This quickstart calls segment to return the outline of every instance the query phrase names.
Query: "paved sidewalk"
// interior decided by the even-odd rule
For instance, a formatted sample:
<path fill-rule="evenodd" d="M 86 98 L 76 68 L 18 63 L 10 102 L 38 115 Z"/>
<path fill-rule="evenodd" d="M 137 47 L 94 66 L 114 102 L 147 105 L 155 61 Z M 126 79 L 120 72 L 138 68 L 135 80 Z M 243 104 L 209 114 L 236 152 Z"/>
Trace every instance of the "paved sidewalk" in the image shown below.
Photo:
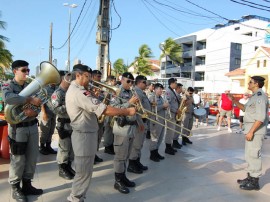
<path fill-rule="evenodd" d="M 158 163 L 149 160 L 148 141 L 147 139 L 143 149 L 142 162 L 149 167 L 149 170 L 140 175 L 127 173 L 128 177 L 136 182 L 137 186 L 131 189 L 131 193 L 126 195 L 120 193 L 113 188 L 114 181 L 113 162 L 113 156 L 104 153 L 101 147 L 99 154 L 105 161 L 96 165 L 95 164 L 92 182 L 86 198 L 85 202 L 121 202 L 134 201 L 139 202 L 143 201 L 156 202 L 173 201 L 206 202 L 238 201 L 249 202 L 265 202 L 270 200 L 270 136 L 266 136 L 263 147 L 263 172 L 264 174 L 260 180 L 261 191 L 246 191 L 240 190 L 236 180 L 239 178 L 245 178 L 244 143 L 244 138 L 243 134 L 236 134 L 237 124 L 233 122 L 233 133 L 228 133 L 227 128 L 222 127 L 221 131 L 217 131 L 215 126 L 200 126 L 193 129 L 192 145 L 185 146 L 177 152 L 175 156 L 165 155 L 165 160 Z M 44 188 L 44 194 L 37 197 L 32 196 L 28 197 L 29 201 L 48 202 L 64 202 L 69 194 L 72 181 L 64 180 L 58 176 L 58 167 L 56 161 L 56 155 L 39 155 L 38 163 L 33 184 L 39 188 Z M 7 181 L 8 173 L 9 161 L 0 158 L 0 202 L 14 201 L 11 195 L 11 189 Z M 53 147 L 57 149 L 57 135 L 54 135 Z M 164 143 L 159 150 L 162 155 L 164 154 Z"/>

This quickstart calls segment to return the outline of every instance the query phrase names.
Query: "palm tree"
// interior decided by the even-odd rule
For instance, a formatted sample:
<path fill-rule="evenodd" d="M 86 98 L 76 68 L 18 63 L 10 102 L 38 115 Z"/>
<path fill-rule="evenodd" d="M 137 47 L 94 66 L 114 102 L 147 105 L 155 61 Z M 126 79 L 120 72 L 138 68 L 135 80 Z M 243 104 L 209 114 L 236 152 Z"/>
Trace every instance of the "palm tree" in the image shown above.
<path fill-rule="evenodd" d="M 134 73 L 146 76 L 148 75 L 152 75 L 154 73 L 151 71 L 151 67 L 150 58 L 153 58 L 152 51 L 147 44 L 143 44 L 139 49 L 139 56 L 137 57 L 135 57 L 135 61 L 130 65 L 134 67 Z"/>
<path fill-rule="evenodd" d="M 165 57 L 165 71 L 167 67 L 167 60 L 168 58 L 175 63 L 179 65 L 180 64 L 181 64 L 183 59 L 182 58 L 182 53 L 183 53 L 181 45 L 177 44 L 170 36 L 168 39 L 166 39 L 164 43 L 160 44 L 160 48 L 162 52 L 160 59 L 164 57 Z"/>
<path fill-rule="evenodd" d="M 123 74 L 123 73 L 128 71 L 128 69 L 127 65 L 124 64 L 124 60 L 120 58 L 121 59 L 117 59 L 113 64 L 113 66 L 116 78 L 120 77 L 118 76 L 122 74 Z"/>
<path fill-rule="evenodd" d="M 9 39 L 7 37 L 0 35 L 0 68 L 5 68 L 9 67 L 12 61 L 12 53 L 11 55 L 10 51 L 5 48 L 5 45 L 4 41 L 9 41 Z M 7 24 L 3 21 L 0 21 L 0 29 L 5 29 L 6 25 Z M 0 13 L 0 18 L 1 16 L 1 11 Z"/>

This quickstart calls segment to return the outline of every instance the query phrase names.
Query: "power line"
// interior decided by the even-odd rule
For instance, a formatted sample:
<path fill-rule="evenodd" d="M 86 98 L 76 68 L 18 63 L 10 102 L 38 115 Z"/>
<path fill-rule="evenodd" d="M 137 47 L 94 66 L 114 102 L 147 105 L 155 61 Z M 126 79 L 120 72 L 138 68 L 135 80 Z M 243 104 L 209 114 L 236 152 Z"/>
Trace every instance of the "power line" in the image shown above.
<path fill-rule="evenodd" d="M 254 8 L 259 10 L 270 11 L 270 10 L 261 8 L 248 4 L 239 2 L 234 0 L 229 0 L 231 1 L 238 4 L 244 5 L 249 7 Z"/>
<path fill-rule="evenodd" d="M 114 0 L 112 0 L 112 4 L 115 12 L 119 18 L 119 23 L 116 27 L 111 29 L 111 30 L 115 30 L 119 28 L 121 24 L 122 20 L 121 17 L 116 9 L 115 5 Z M 112 20 L 110 21 L 112 22 Z M 111 23 L 111 24 L 112 24 L 113 23 Z"/>

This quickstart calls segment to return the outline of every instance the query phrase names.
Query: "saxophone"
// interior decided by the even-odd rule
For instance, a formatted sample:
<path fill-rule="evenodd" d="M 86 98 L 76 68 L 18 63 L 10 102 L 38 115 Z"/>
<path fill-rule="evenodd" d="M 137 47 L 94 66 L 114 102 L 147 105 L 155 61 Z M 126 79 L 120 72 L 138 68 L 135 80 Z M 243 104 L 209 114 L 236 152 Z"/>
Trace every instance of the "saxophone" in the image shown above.
<path fill-rule="evenodd" d="M 186 107 L 185 104 L 186 99 L 182 98 L 181 102 L 178 109 L 176 116 L 176 121 L 180 122 L 180 120 L 181 122 L 187 109 L 187 105 Z"/>

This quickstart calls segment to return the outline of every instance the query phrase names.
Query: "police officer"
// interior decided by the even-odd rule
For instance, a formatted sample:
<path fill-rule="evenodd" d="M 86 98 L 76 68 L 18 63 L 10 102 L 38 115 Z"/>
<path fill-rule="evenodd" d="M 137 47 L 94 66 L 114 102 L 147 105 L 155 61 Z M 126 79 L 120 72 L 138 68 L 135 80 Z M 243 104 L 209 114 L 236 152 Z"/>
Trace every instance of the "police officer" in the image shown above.
<path fill-rule="evenodd" d="M 171 122 L 167 122 L 167 127 L 173 129 L 173 130 L 167 129 L 166 132 L 165 140 L 166 146 L 165 153 L 172 155 L 175 155 L 175 151 L 176 152 L 178 151 L 172 147 L 173 140 L 175 133 L 174 131 L 176 127 L 176 114 L 178 110 L 179 106 L 180 103 L 176 94 L 174 90 L 176 89 L 177 85 L 177 79 L 175 78 L 170 78 L 168 81 L 168 87 L 166 90 L 165 94 L 166 100 L 164 100 L 169 102 L 169 104 L 171 117 L 169 117 Z"/>
<path fill-rule="evenodd" d="M 98 140 L 97 145 L 98 143 L 97 151 L 99 150 L 99 146 L 103 135 L 104 129 L 104 123 L 102 122 L 100 123 L 99 123 Z M 93 70 L 92 73 L 92 80 L 94 81 L 101 82 L 101 79 L 102 75 L 101 71 L 97 70 Z M 101 162 L 103 162 L 103 159 L 101 158 L 96 154 L 95 156 L 95 160 L 94 162 L 95 164 Z M 99 91 L 98 96 L 100 101 L 103 101 L 104 97 L 104 96 L 103 92 L 99 89 L 97 90 Z M 95 86 L 99 87 L 98 85 Z"/>
<path fill-rule="evenodd" d="M 149 82 L 147 84 L 147 89 L 145 90 L 146 92 L 146 94 L 148 98 L 155 95 L 154 91 L 154 87 L 155 83 Z M 146 135 L 146 138 L 149 139 L 151 138 L 150 133 L 150 122 L 147 123 L 149 123 L 148 128 Z"/>
<path fill-rule="evenodd" d="M 186 94 L 181 98 L 185 100 L 185 105 L 187 108 L 184 115 L 182 125 L 183 125 L 182 132 L 182 145 L 192 144 L 192 143 L 187 136 L 190 136 L 190 133 L 193 126 L 193 122 L 194 106 L 195 108 L 193 96 L 194 90 L 194 88 L 190 87 L 188 87 L 186 93 Z"/>
<path fill-rule="evenodd" d="M 245 142 L 245 158 L 248 165 L 247 169 L 248 173 L 246 178 L 242 180 L 238 179 L 237 181 L 241 189 L 246 190 L 260 190 L 259 182 L 259 178 L 262 174 L 262 161 L 261 156 L 262 144 L 264 136 L 267 132 L 268 118 L 268 98 L 261 88 L 264 86 L 264 78 L 260 76 L 252 76 L 248 84 L 248 88 L 253 93 L 248 102 L 244 105 L 240 103 L 231 95 L 229 95 L 232 100 L 241 110 L 245 111 L 244 121 L 245 127 L 244 132 L 246 141 Z"/>
<path fill-rule="evenodd" d="M 73 179 L 75 175 L 75 171 L 72 169 L 71 164 L 74 158 L 73 150 L 71 142 L 71 139 L 72 129 L 70 125 L 70 119 L 67 113 L 66 108 L 65 99 L 66 93 L 70 85 L 71 80 L 72 78 L 71 74 L 66 71 L 60 70 L 59 72 L 62 78 L 62 80 L 59 87 L 55 90 L 51 97 L 52 108 L 53 112 L 57 115 L 57 124 L 56 128 L 58 132 L 59 138 L 58 143 L 57 162 L 59 166 L 59 176 L 63 178 L 68 180 Z"/>
<path fill-rule="evenodd" d="M 164 100 L 161 95 L 164 88 L 162 84 L 158 83 L 156 83 L 154 87 L 154 94 L 152 94 L 149 98 L 150 101 L 152 105 L 152 112 L 157 113 L 158 116 L 153 116 L 152 114 L 151 119 L 152 119 L 160 123 L 161 124 L 158 124 L 150 120 L 150 124 L 151 138 L 149 146 L 150 152 L 150 160 L 157 162 L 164 159 L 164 157 L 159 154 L 158 151 L 160 145 L 163 139 L 165 130 L 164 128 L 165 122 L 166 111 L 169 106 L 168 102 L 164 102 Z M 165 119 L 159 118 L 157 117 L 160 116 L 164 118 Z"/>
<path fill-rule="evenodd" d="M 115 154 L 113 145 L 114 137 L 113 132 L 113 128 L 111 126 L 112 117 L 107 117 L 109 116 L 105 117 L 104 124 L 103 143 L 104 147 L 104 153 L 110 154 L 113 155 Z M 116 86 L 116 80 L 115 76 L 108 76 L 107 79 L 107 85 L 112 86 Z M 111 95 L 110 96 L 111 98 Z"/>
<path fill-rule="evenodd" d="M 173 142 L 172 146 L 177 149 L 181 149 L 182 145 L 178 142 L 179 137 L 179 133 L 175 133 L 173 138 Z M 176 87 L 175 91 L 177 98 L 179 101 L 180 104 L 182 100 L 181 96 L 182 90 L 182 86 L 184 86 L 180 83 L 177 83 L 177 87 Z M 177 131 L 181 131 L 181 122 L 175 122 L 177 123 L 176 130 Z"/>
<path fill-rule="evenodd" d="M 38 113 L 29 108 L 23 110 L 24 113 L 28 118 L 17 124 L 9 124 L 8 129 L 9 138 L 10 144 L 10 153 L 11 151 L 10 159 L 9 182 L 12 187 L 12 197 L 17 201 L 23 202 L 27 200 L 26 195 L 39 195 L 43 193 L 43 189 L 37 189 L 31 185 L 31 181 L 34 176 L 39 148 L 38 147 L 39 137 L 37 124 L 38 122 L 36 118 Z M 5 104 L 14 105 L 20 105 L 31 104 L 37 106 L 41 106 L 41 99 L 36 97 L 30 97 L 20 96 L 19 94 L 23 89 L 27 87 L 28 83 L 26 83 L 27 77 L 29 74 L 28 62 L 21 60 L 17 60 L 12 63 L 12 70 L 15 76 L 13 80 L 4 84 L 3 85 L 3 96 Z M 19 186 L 22 180 L 22 188 Z"/>
<path fill-rule="evenodd" d="M 51 146 L 52 136 L 54 133 L 55 128 L 56 124 L 56 116 L 51 108 L 52 108 L 51 101 L 51 99 L 49 99 L 48 102 L 43 105 L 42 104 L 40 118 L 41 116 L 40 127 L 41 134 L 40 137 L 40 148 L 39 150 L 41 154 L 46 155 L 51 154 L 55 154 L 58 153 L 54 150 L 53 150 Z M 46 86 L 45 89 L 47 91 L 48 97 L 52 97 L 51 96 L 55 90 L 56 89 L 55 84 L 50 84 Z"/>
<path fill-rule="evenodd" d="M 142 172 L 149 169 L 148 168 L 148 167 L 143 165 L 140 161 L 141 155 L 141 149 L 142 149 L 145 138 L 146 133 L 148 130 L 149 121 L 146 117 L 142 118 L 142 116 L 138 115 L 137 114 L 138 125 L 136 125 L 132 126 L 134 134 L 134 138 L 131 151 L 129 158 L 129 165 L 127 169 L 128 172 L 132 172 L 138 174 L 144 173 Z M 133 90 L 135 91 L 135 95 L 137 96 L 145 110 L 151 111 L 151 104 L 145 92 L 147 79 L 145 76 L 139 75 L 138 75 L 135 80 L 135 86 Z"/>
<path fill-rule="evenodd" d="M 114 160 L 115 182 L 114 187 L 116 189 L 121 193 L 125 193 L 125 194 L 129 193 L 128 187 L 135 187 L 135 183 L 130 181 L 126 176 L 126 161 L 128 160 L 134 137 L 134 134 L 132 126 L 137 124 L 137 120 L 136 116 L 129 117 L 125 117 L 121 116 L 122 117 L 117 117 L 113 127 L 114 139 L 114 149 L 115 153 Z M 116 107 L 121 108 L 128 108 L 132 106 L 138 102 L 138 98 L 132 94 L 130 89 L 134 82 L 134 78 L 132 74 L 128 72 L 124 72 L 121 79 L 121 85 L 118 93 L 117 91 L 118 96 L 112 99 L 111 104 Z"/>
<path fill-rule="evenodd" d="M 134 108 L 124 109 L 113 108 L 102 103 L 92 95 L 92 92 L 88 91 L 89 83 L 91 79 L 91 68 L 85 65 L 77 64 L 73 68 L 75 79 L 71 84 L 66 94 L 66 109 L 71 121 L 71 125 L 73 130 L 71 139 L 74 152 L 75 176 L 72 185 L 71 193 L 68 198 L 69 201 L 84 201 L 88 189 L 90 184 L 92 174 L 95 155 L 97 151 L 98 132 L 99 128 L 97 118 L 103 114 L 109 116 L 116 116 L 120 115 L 125 116 L 133 116 L 136 112 Z"/>

